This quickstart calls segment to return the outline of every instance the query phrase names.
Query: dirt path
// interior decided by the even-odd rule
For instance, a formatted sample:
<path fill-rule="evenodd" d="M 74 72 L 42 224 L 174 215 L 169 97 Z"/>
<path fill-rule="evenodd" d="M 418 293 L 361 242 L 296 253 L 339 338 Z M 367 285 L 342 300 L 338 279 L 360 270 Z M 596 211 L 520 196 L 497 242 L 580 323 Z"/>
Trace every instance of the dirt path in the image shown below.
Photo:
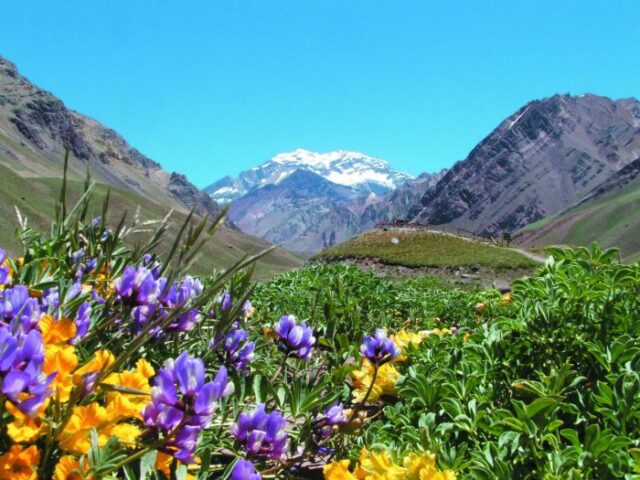
<path fill-rule="evenodd" d="M 534 261 L 538 262 L 543 263 L 546 261 L 547 257 L 544 255 L 536 253 L 531 252 L 521 248 L 516 248 L 510 247 L 510 249 L 519 253 Z"/>

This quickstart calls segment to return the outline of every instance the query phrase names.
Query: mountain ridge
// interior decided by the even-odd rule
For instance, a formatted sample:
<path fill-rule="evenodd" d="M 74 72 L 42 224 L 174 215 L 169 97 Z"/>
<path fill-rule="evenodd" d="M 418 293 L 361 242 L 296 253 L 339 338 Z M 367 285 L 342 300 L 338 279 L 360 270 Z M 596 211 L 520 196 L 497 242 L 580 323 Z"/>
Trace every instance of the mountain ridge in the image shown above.
<path fill-rule="evenodd" d="M 237 199 L 251 191 L 269 184 L 277 184 L 296 170 L 308 170 L 336 184 L 352 188 L 354 198 L 372 193 L 378 195 L 388 192 L 411 178 L 408 174 L 395 170 L 385 161 L 359 152 L 344 150 L 336 150 L 324 153 L 318 153 L 300 148 L 291 152 L 280 153 L 258 166 L 242 172 L 237 177 L 227 176 L 211 184 L 203 189 L 215 200 L 221 203 L 227 203 Z"/>
<path fill-rule="evenodd" d="M 476 146 L 465 159 L 455 164 L 434 187 L 426 192 L 409 210 L 408 217 L 416 221 L 438 226 L 452 226 L 465 228 L 480 233 L 497 234 L 503 231 L 513 232 L 532 222 L 542 219 L 574 204 L 587 193 L 635 158 L 635 152 L 640 152 L 640 103 L 635 98 L 615 100 L 590 94 L 580 96 L 558 95 L 529 102 L 505 120 Z"/>
<path fill-rule="evenodd" d="M 20 73 L 15 64 L 0 55 L 0 161 L 24 176 L 45 177 L 60 177 L 62 170 L 62 162 L 67 148 L 70 155 L 69 173 L 74 178 L 82 178 L 86 173 L 87 166 L 91 166 L 92 174 L 97 181 L 136 192 L 153 200 L 183 211 L 194 208 L 199 215 L 217 216 L 221 209 L 213 200 L 190 183 L 186 177 L 176 172 L 170 173 L 163 170 L 160 164 L 142 154 L 113 129 L 106 127 L 96 120 L 66 107 L 63 101 L 51 93 L 36 86 Z"/>

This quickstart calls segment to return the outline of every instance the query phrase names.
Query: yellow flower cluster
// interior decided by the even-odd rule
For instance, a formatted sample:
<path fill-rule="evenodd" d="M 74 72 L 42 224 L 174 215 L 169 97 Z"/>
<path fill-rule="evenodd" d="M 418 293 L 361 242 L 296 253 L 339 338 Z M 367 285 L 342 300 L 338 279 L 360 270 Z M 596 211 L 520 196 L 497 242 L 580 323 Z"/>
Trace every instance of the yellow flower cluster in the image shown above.
<path fill-rule="evenodd" d="M 395 464 L 387 452 L 376 453 L 363 449 L 358 463 L 354 468 L 353 472 L 349 470 L 350 460 L 335 461 L 324 466 L 324 480 L 456 480 L 455 472 L 448 470 L 441 471 L 437 468 L 434 455 L 429 452 L 419 454 L 411 453 L 405 456 L 401 465 Z"/>
<path fill-rule="evenodd" d="M 374 383 L 366 402 L 373 402 L 379 399 L 383 396 L 390 396 L 396 393 L 395 385 L 401 375 L 392 363 L 405 361 L 407 357 L 404 353 L 410 345 L 417 346 L 427 337 L 434 334 L 441 336 L 452 333 L 450 329 L 442 329 L 436 328 L 429 331 L 422 331 L 415 333 L 403 329 L 391 336 L 391 338 L 402 353 L 391 363 L 386 363 L 379 367 Z M 356 370 L 351 373 L 353 381 L 354 391 L 354 402 L 359 403 L 363 401 L 365 396 L 371 385 L 374 374 L 374 368 L 372 364 L 365 359 L 360 369 Z"/>
<path fill-rule="evenodd" d="M 0 480 L 36 480 L 38 477 L 36 472 L 40 459 L 40 453 L 36 446 L 30 446 L 26 448 L 20 445 L 12 445 L 8 452 L 0 456 Z"/>
<path fill-rule="evenodd" d="M 371 391 L 367 399 L 368 402 L 373 402 L 386 395 L 395 395 L 395 385 L 401 375 L 391 363 L 386 363 L 379 367 L 374 382 L 373 380 L 374 372 L 374 367 L 369 361 L 363 360 L 362 368 L 351 373 L 353 380 L 354 389 L 353 393 L 354 397 L 354 402 L 358 403 L 362 402 L 373 381 Z"/>
<path fill-rule="evenodd" d="M 7 434 L 15 443 L 8 452 L 0 457 L 0 479 L 36 479 L 35 469 L 39 461 L 39 452 L 35 446 L 25 447 L 19 444 L 35 442 L 40 437 L 55 434 L 55 428 L 47 423 L 45 413 L 52 403 L 57 404 L 56 410 L 63 409 L 70 399 L 74 388 L 87 388 L 89 382 L 93 382 L 98 374 L 111 366 L 115 359 L 111 352 L 104 350 L 96 351 L 91 359 L 80 367 L 75 349 L 69 342 L 75 335 L 76 327 L 72 321 L 64 318 L 57 320 L 46 314 L 39 323 L 45 349 L 44 374 L 56 373 L 51 385 L 53 396 L 41 406 L 37 415 L 30 417 L 24 414 L 8 401 L 4 405 L 14 419 L 7 425 Z M 116 437 L 121 443 L 133 445 L 141 432 L 135 421 L 142 420 L 141 411 L 149 401 L 151 389 L 149 381 L 156 373 L 153 368 L 146 360 L 142 359 L 137 362 L 135 369 L 108 374 L 99 384 L 92 387 L 102 400 L 72 407 L 67 422 L 55 437 L 63 454 L 55 467 L 54 478 L 58 480 L 73 480 L 79 478 L 80 465 L 77 456 L 87 454 L 90 448 L 90 434 L 93 429 L 97 430 L 99 443 L 102 447 L 112 437 Z"/>
<path fill-rule="evenodd" d="M 149 362 L 141 359 L 137 363 L 134 370 L 110 374 L 101 384 L 101 389 L 107 393 L 104 406 L 97 402 L 92 402 L 85 406 L 77 406 L 72 409 L 71 416 L 65 429 L 58 435 L 61 450 L 78 455 L 86 454 L 90 447 L 90 433 L 92 429 L 97 429 L 99 443 L 102 447 L 112 435 L 124 444 L 133 444 L 141 432 L 139 426 L 125 422 L 131 419 L 141 419 L 141 411 L 149 400 L 150 389 L 149 380 L 155 373 Z M 98 352 L 93 360 L 97 365 L 109 359 L 109 353 Z"/>

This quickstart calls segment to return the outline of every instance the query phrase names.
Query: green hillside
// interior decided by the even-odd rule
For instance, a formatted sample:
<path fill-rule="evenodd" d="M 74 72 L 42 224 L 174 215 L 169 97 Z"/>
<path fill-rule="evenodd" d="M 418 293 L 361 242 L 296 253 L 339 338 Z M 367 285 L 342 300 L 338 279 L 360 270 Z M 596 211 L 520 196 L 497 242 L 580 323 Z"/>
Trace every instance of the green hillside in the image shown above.
<path fill-rule="evenodd" d="M 482 243 L 450 234 L 437 232 L 370 231 L 321 252 L 316 258 L 373 258 L 389 265 L 402 265 L 412 267 L 450 267 L 481 266 L 493 268 L 528 268 L 537 265 L 535 261 L 512 249 L 499 247 Z M 397 238 L 397 244 L 392 243 L 392 238 Z"/>
<path fill-rule="evenodd" d="M 615 247 L 620 249 L 624 261 L 630 261 L 640 257 L 640 195 L 640 176 L 619 190 L 600 196 L 523 228 L 516 234 L 516 241 L 523 246 L 532 247 L 558 244 L 578 246 L 588 246 L 594 241 L 608 248 Z"/>
<path fill-rule="evenodd" d="M 22 215 L 28 219 L 28 225 L 47 231 L 54 211 L 55 200 L 59 194 L 61 180 L 54 178 L 26 178 L 18 175 L 6 166 L 0 165 L 0 245 L 12 253 L 18 253 L 20 247 L 14 237 L 18 225 L 15 207 L 18 207 Z M 214 268 L 220 269 L 229 267 L 245 254 L 255 254 L 269 247 L 268 243 L 262 240 L 222 226 L 211 241 L 206 244 L 201 253 L 196 268 L 198 272 L 207 272 Z M 128 219 L 132 221 L 138 206 L 141 220 L 153 220 L 162 219 L 168 212 L 170 207 L 158 205 L 130 191 L 112 188 L 110 199 L 110 220 L 115 223 L 124 212 L 128 212 Z M 256 269 L 257 278 L 263 278 L 298 267 L 303 261 L 282 249 L 277 249 L 259 262 Z M 160 249 L 167 249 L 177 233 L 177 228 L 187 216 L 181 212 L 174 212 L 171 220 L 172 224 Z M 96 186 L 93 205 L 96 214 L 100 213 L 107 190 L 106 185 L 100 184 Z M 71 179 L 68 183 L 69 198 L 72 203 L 79 198 L 84 182 Z M 139 236 L 137 241 L 143 240 Z"/>

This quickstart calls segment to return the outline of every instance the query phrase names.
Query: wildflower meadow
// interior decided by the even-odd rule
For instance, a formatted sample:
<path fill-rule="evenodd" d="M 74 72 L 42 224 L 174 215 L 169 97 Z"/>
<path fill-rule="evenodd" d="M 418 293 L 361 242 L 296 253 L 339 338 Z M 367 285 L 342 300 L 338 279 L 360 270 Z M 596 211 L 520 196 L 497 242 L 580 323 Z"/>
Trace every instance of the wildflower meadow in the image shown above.
<path fill-rule="evenodd" d="M 188 218 L 167 255 L 155 255 L 167 224 L 158 224 L 140 240 L 139 231 L 151 226 L 109 217 L 108 198 L 102 208 L 91 204 L 92 184 L 88 181 L 81 200 L 67 209 L 64 187 L 50 232 L 33 231 L 23 220 L 17 234 L 23 253 L 13 256 L 0 249 L 0 479 L 265 479 L 276 478 L 404 480 L 640 478 L 640 346 L 640 265 L 621 265 L 616 251 L 550 249 L 551 258 L 533 277 L 517 281 L 512 293 L 448 289 L 429 276 L 395 282 L 343 265 L 313 265 L 257 284 L 250 279 L 255 257 L 243 259 L 231 268 L 199 278 L 189 274 L 202 242 L 210 241 L 219 222 Z"/>

